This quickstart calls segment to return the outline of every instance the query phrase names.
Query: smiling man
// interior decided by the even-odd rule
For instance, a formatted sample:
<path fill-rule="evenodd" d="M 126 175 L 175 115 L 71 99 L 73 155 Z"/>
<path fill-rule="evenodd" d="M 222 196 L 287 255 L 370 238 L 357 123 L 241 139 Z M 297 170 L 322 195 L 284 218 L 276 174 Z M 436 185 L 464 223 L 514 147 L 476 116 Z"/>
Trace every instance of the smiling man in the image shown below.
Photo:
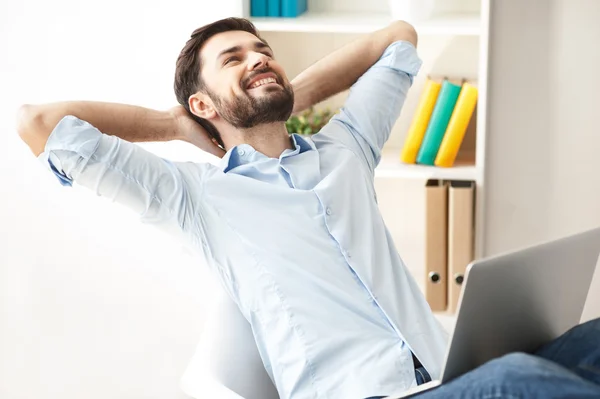
<path fill-rule="evenodd" d="M 327 398 L 359 399 L 394 395 L 438 376 L 448 340 L 400 257 L 378 210 L 374 187 L 374 170 L 421 62 L 416 53 L 417 37 L 412 26 L 399 21 L 349 44 L 314 64 L 290 83 L 267 43 L 246 19 L 229 18 L 195 30 L 176 61 L 175 92 L 180 105 L 164 112 L 131 105 L 94 102 L 69 102 L 22 106 L 17 130 L 36 156 L 67 186 L 75 182 L 134 210 L 141 220 L 175 234 L 198 249 L 251 326 L 263 362 L 282 399 Z M 574 328 L 532 355 L 512 354 L 493 360 L 437 389 L 420 394 L 418 398 L 600 398 L 600 318 Z M 341 111 L 317 134 L 310 139 L 288 134 L 284 124 L 289 115 L 350 87 L 350 93 Z M 130 142 L 169 140 L 182 139 L 222 158 L 220 164 L 170 162 Z"/>
<path fill-rule="evenodd" d="M 94 102 L 65 102 L 21 107 L 19 133 L 37 157 L 67 186 L 75 182 L 134 210 L 143 222 L 159 226 L 192 244 L 202 253 L 251 326 L 266 369 L 276 385 L 281 398 L 332 398 L 359 399 L 402 391 L 439 375 L 447 338 L 397 252 L 377 206 L 373 172 L 421 63 L 416 53 L 417 37 L 411 25 L 399 21 L 346 45 L 315 64 L 290 82 L 270 47 L 246 19 L 229 18 L 203 27 L 194 32 L 177 59 L 174 88 L 179 105 L 165 112 L 131 105 Z M 287 134 L 285 122 L 292 114 L 351 87 L 345 105 L 319 133 L 310 138 Z M 184 140 L 222 158 L 220 164 L 169 162 L 130 142 L 169 140 Z"/>

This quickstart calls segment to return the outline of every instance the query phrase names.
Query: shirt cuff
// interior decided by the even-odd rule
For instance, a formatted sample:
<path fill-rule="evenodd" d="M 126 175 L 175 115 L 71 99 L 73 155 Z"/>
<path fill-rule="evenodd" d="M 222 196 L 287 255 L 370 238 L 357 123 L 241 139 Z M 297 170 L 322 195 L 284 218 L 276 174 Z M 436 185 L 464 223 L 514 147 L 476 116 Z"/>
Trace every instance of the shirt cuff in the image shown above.
<path fill-rule="evenodd" d="M 376 67 L 385 67 L 393 69 L 397 71 L 406 73 L 410 78 L 412 83 L 413 79 L 418 73 L 422 65 L 422 61 L 418 56 L 415 46 L 411 42 L 405 41 L 397 41 L 388 46 L 378 61 L 373 65 Z"/>
<path fill-rule="evenodd" d="M 60 120 L 49 136 L 44 151 L 38 156 L 38 160 L 55 175 L 63 186 L 72 186 L 73 179 L 71 173 L 76 167 L 82 170 L 98 147 L 102 134 L 100 131 L 87 122 L 71 115 L 67 115 Z"/>

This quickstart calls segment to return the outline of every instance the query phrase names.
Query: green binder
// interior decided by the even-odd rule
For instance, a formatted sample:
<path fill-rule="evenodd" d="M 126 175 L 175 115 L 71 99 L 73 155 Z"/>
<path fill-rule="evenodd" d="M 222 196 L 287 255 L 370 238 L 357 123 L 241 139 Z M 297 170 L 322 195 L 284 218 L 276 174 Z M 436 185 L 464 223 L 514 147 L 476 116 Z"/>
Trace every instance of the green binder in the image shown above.
<path fill-rule="evenodd" d="M 417 157 L 416 162 L 420 164 L 433 165 L 450 119 L 452 114 L 461 89 L 461 85 L 457 85 L 452 83 L 447 80 L 443 82 L 427 128 Z"/>

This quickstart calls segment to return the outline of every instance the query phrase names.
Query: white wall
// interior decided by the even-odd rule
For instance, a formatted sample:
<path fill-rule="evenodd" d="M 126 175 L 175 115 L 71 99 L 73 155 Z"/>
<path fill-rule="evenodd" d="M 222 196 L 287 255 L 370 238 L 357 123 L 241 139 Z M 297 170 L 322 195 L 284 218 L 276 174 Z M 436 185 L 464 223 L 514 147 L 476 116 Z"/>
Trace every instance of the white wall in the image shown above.
<path fill-rule="evenodd" d="M 14 114 L 20 104 L 83 99 L 130 103 L 164 110 L 176 104 L 172 88 L 175 59 L 192 30 L 215 18 L 236 12 L 231 0 L 220 2 L 216 12 L 212 1 L 127 1 L 107 0 L 97 3 L 72 0 L 0 1 L 0 270 L 0 399 L 183 398 L 178 382 L 201 334 L 205 309 L 212 285 L 200 261 L 185 253 L 181 247 L 154 230 L 141 225 L 126 212 L 86 192 L 63 188 L 34 158 L 15 133 Z M 176 144 L 152 147 L 157 152 L 175 159 L 199 159 L 200 151 Z"/>
<path fill-rule="evenodd" d="M 492 254 L 558 237 L 600 225 L 600 156 L 600 137 L 597 119 L 600 108 L 598 100 L 600 85 L 600 52 L 597 47 L 600 36 L 600 0 L 504 0 L 492 1 L 491 22 L 489 104 L 486 167 L 485 253 Z M 584 318 L 600 315 L 600 270 L 594 279 Z"/>

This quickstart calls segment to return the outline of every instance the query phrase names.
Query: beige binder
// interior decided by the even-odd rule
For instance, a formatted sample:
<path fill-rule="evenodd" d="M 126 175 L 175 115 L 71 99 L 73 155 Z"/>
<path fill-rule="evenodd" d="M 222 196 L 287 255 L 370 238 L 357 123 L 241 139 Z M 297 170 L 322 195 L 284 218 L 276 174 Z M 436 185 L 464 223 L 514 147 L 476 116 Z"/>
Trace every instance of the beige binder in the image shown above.
<path fill-rule="evenodd" d="M 471 181 L 452 181 L 450 184 L 448 206 L 448 263 L 449 275 L 448 298 L 448 311 L 454 313 L 457 308 L 457 304 L 460 294 L 466 268 L 469 263 L 473 260 L 474 254 L 474 206 L 475 184 Z"/>
<path fill-rule="evenodd" d="M 426 200 L 425 215 L 425 297 L 433 311 L 446 311 L 447 303 L 447 216 L 448 194 L 448 186 L 446 182 L 439 180 L 427 180 L 425 188 L 425 198 Z"/>

